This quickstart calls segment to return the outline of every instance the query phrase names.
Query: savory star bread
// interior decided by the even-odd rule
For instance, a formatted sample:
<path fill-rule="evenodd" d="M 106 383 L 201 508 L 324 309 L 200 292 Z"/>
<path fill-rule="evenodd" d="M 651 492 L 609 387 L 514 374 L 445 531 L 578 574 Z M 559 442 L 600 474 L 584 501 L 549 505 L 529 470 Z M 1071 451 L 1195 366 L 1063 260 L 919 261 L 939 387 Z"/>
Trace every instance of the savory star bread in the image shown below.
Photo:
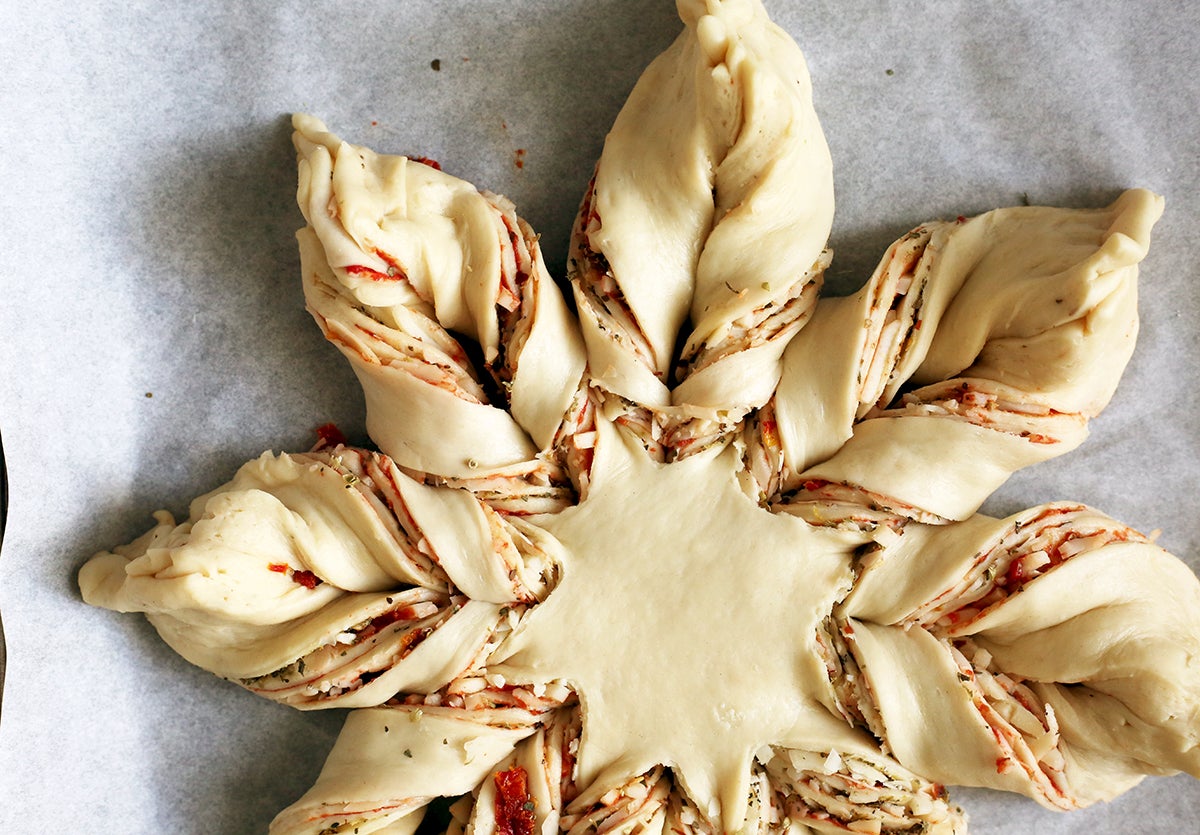
<path fill-rule="evenodd" d="M 843 532 L 810 526 L 793 517 L 765 512 L 742 490 L 737 478 L 740 460 L 732 446 L 695 455 L 673 464 L 657 464 L 634 442 L 602 422 L 588 499 L 542 523 L 564 546 L 561 580 L 553 594 L 525 619 L 500 656 L 498 671 L 505 679 L 542 685 L 561 679 L 578 691 L 585 719 L 576 777 L 584 783 L 619 781 L 665 763 L 708 818 L 722 814 L 727 830 L 743 821 L 753 759 L 759 749 L 775 743 L 806 750 L 830 719 L 819 698 L 827 688 L 815 641 L 820 621 L 851 584 L 849 552 L 862 538 Z M 705 693 L 703 699 L 681 701 L 671 693 Z M 738 607 L 735 618 L 713 617 L 731 606 Z"/>
<path fill-rule="evenodd" d="M 259 694 L 304 709 L 354 707 L 317 783 L 273 822 L 273 833 L 412 833 L 420 824 L 454 833 L 719 832 L 966 832 L 965 816 L 947 800 L 947 783 L 1009 790 L 1063 811 L 1114 797 L 1150 774 L 1200 773 L 1200 580 L 1147 537 L 1086 506 L 1061 501 L 996 520 L 977 511 L 1014 471 L 1075 449 L 1114 392 L 1137 335 L 1136 276 L 1164 201 L 1136 188 L 1099 210 L 1020 207 L 920 225 L 892 245 L 858 294 L 819 300 L 833 210 L 831 166 L 801 52 L 755 0 L 680 0 L 683 33 L 644 73 L 611 131 L 576 218 L 564 284 L 549 275 L 536 234 L 508 201 L 444 172 L 431 160 L 382 154 L 343 141 L 312 116 L 294 117 L 303 229 L 298 233 L 306 303 L 323 334 L 351 363 L 365 394 L 371 450 L 325 441 L 308 453 L 266 454 L 193 503 L 183 523 L 160 511 L 154 529 L 130 545 L 96 556 L 79 574 L 85 600 L 122 611 L 142 611 L 182 656 Z"/>

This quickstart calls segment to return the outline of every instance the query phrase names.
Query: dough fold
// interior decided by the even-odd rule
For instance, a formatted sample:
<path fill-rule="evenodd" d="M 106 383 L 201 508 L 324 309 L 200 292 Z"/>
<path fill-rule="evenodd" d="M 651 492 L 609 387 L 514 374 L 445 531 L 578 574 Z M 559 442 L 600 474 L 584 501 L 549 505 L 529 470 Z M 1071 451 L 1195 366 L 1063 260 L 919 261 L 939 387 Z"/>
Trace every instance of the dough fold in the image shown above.
<path fill-rule="evenodd" d="M 298 233 L 307 304 L 322 330 L 350 361 L 366 394 L 368 431 L 381 449 L 406 468 L 443 477 L 468 478 L 528 461 L 551 451 L 581 382 L 585 363 L 583 342 L 563 297 L 546 271 L 536 235 L 505 198 L 479 190 L 425 161 L 381 154 L 341 141 L 312 116 L 296 115 L 294 141 L 299 157 L 298 201 L 308 225 Z M 476 346 L 482 356 L 473 363 L 468 349 Z"/>
<path fill-rule="evenodd" d="M 996 210 L 971 219 L 925 224 L 893 244 L 864 288 L 852 297 L 821 300 L 811 322 L 789 345 L 772 410 L 782 458 L 779 489 L 795 502 L 826 501 L 856 489 L 863 494 L 862 504 L 874 504 L 904 516 L 927 521 L 966 519 L 1016 469 L 1069 452 L 1086 438 L 1086 423 L 1109 402 L 1132 351 L 1137 329 L 1136 284 L 1138 265 L 1148 249 L 1150 230 L 1162 211 L 1162 198 L 1134 188 L 1103 210 L 1021 207 Z"/>
<path fill-rule="evenodd" d="M 1060 503 L 1036 507 L 1003 520 L 979 516 L 949 527 L 909 524 L 893 545 L 871 554 L 825 636 L 840 712 L 849 720 L 869 727 L 906 766 L 933 779 L 1021 792 L 1052 808 L 1070 809 L 1113 798 L 1149 774 L 1200 773 L 1200 710 L 1194 698 L 1200 681 L 1200 583 L 1186 565 L 1136 532 L 1085 506 Z"/>
<path fill-rule="evenodd" d="M 314 786 L 297 801 L 277 815 L 270 827 L 271 835 L 316 835 L 327 832 L 383 832 L 408 831 L 418 825 L 429 802 L 438 797 L 451 797 L 473 791 L 522 739 L 533 733 L 550 703 L 531 705 L 532 709 L 511 704 L 462 704 L 461 696 L 447 696 L 459 700 L 458 706 L 407 704 L 362 709 L 351 712 Z"/>
<path fill-rule="evenodd" d="M 80 569 L 79 582 L 85 602 L 119 611 L 144 612 L 166 642 L 189 661 L 264 696 L 304 709 L 380 704 L 399 692 L 432 692 L 474 665 L 525 608 L 544 594 L 555 569 L 552 538 L 517 521 L 509 521 L 466 491 L 422 484 L 403 474 L 387 456 L 339 445 L 329 450 L 293 455 L 268 453 L 242 467 L 229 483 L 193 501 L 189 518 L 179 525 L 166 511 L 156 514 L 157 526 L 129 545 L 96 555 Z"/>
<path fill-rule="evenodd" d="M 643 73 L 611 129 L 575 226 L 569 266 L 595 383 L 607 392 L 658 412 L 667 429 L 666 444 L 686 452 L 699 433 L 724 432 L 768 399 L 778 377 L 781 351 L 809 317 L 829 256 L 825 249 L 833 213 L 832 162 L 811 101 L 811 83 L 803 57 L 793 41 L 770 21 L 758 0 L 730 0 L 720 3 L 681 3 L 684 31 Z M 717 426 L 688 427 L 693 421 Z"/>

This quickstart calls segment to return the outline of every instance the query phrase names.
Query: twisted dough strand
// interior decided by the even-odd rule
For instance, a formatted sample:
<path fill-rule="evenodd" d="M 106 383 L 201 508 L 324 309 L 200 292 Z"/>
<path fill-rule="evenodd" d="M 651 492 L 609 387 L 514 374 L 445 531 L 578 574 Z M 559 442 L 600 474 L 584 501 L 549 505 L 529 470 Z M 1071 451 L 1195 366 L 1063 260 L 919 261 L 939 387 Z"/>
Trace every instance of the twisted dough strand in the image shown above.
<path fill-rule="evenodd" d="M 366 394 L 368 433 L 405 470 L 466 485 L 483 476 L 493 492 L 500 478 L 514 477 L 514 502 L 528 492 L 522 477 L 536 468 L 534 483 L 557 488 L 551 503 L 569 503 L 571 486 L 562 461 L 571 454 L 565 416 L 577 413 L 585 363 L 582 342 L 561 295 L 546 271 L 536 235 L 505 198 L 484 192 L 425 163 L 398 156 L 381 155 L 337 139 L 314 117 L 296 116 L 294 140 L 300 159 L 299 202 L 308 224 L 299 234 L 306 301 L 326 336 L 349 360 Z M 473 345 L 482 356 L 472 360 Z"/>
<path fill-rule="evenodd" d="M 1131 352 L 1136 331 L 1136 267 L 1147 251 L 1150 229 L 1162 210 L 1162 199 L 1144 190 L 1130 190 L 1103 211 L 1027 207 L 998 210 L 967 220 L 922 226 L 893 245 L 868 284 L 852 298 L 822 300 L 811 323 L 790 344 L 773 412 L 787 470 L 781 480 L 787 503 L 821 501 L 861 492 L 863 504 L 924 521 L 966 519 L 1014 470 L 1068 452 L 1084 440 L 1087 422 L 1109 401 Z M 910 381 L 923 386 L 896 400 L 896 396 Z"/>

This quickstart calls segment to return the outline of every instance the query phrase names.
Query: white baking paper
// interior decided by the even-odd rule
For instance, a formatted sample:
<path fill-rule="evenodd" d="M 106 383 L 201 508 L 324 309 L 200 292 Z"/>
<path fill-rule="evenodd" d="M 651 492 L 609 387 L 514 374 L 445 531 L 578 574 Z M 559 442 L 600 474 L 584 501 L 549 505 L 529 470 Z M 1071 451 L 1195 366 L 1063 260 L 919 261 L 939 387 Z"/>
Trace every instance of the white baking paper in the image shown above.
<path fill-rule="evenodd" d="M 11 500 L 0 560 L 0 606 L 8 649 L 0 732 L 0 832 L 119 833 L 258 833 L 313 781 L 342 721 L 337 713 L 304 714 L 264 702 L 179 660 L 141 617 L 89 608 L 79 598 L 74 575 L 87 556 L 141 534 L 158 507 L 182 514 L 190 497 L 214 487 L 264 449 L 307 449 L 316 426 L 331 420 L 364 442 L 361 397 L 350 371 L 303 310 L 293 232 L 299 225 L 288 115 L 307 110 L 356 143 L 435 158 L 450 172 L 510 197 L 539 231 L 552 269 L 562 276 L 570 223 L 607 129 L 641 69 L 680 29 L 670 0 L 353 0 L 257 3 L 210 1 L 5 4 L 0 34 L 0 421 Z M 830 289 L 846 293 L 863 281 L 889 241 L 921 221 L 1017 204 L 1103 205 L 1125 186 L 1148 186 L 1168 198 L 1141 281 L 1142 335 L 1121 388 L 1084 447 L 1066 458 L 1019 473 L 985 509 L 1000 514 L 1052 499 L 1083 500 L 1142 530 L 1162 530 L 1160 543 L 1195 566 L 1200 556 L 1200 155 L 1200 6 L 1173 1 L 768 2 L 768 9 L 805 49 L 835 163 L 838 203 Z M 956 790 L 978 833 L 1191 832 L 1200 803 L 1200 782 L 1155 777 L 1112 804 L 1062 816 L 1020 798 Z"/>

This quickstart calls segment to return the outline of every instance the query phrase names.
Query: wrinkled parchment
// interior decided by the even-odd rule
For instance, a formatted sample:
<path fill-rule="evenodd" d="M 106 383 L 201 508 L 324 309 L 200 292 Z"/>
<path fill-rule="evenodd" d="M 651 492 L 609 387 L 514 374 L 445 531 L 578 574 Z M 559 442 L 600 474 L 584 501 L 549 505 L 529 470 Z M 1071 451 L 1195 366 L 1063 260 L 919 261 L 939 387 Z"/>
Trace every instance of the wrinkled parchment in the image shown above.
<path fill-rule="evenodd" d="M 299 225 L 287 114 L 312 111 L 350 140 L 386 151 L 435 157 L 450 172 L 510 197 L 540 232 L 551 269 L 562 276 L 570 223 L 607 129 L 641 69 L 680 28 L 670 0 L 242 3 L 196 0 L 190 3 L 39 4 L 8 16 L 0 32 L 0 183 L 4 264 L 0 275 L 0 415 L 11 502 L 0 561 L 0 604 L 8 650 L 0 737 L 0 831 L 258 833 L 312 782 L 343 719 L 338 713 L 302 714 L 263 701 L 189 666 L 166 648 L 143 619 L 89 608 L 79 598 L 73 575 L 88 555 L 142 533 L 160 506 L 182 515 L 190 498 L 225 481 L 239 464 L 266 449 L 305 449 L 317 425 L 331 421 L 364 442 L 362 401 L 350 371 L 303 310 L 293 232 Z M 1025 202 L 1101 206 L 1125 186 L 1146 186 L 1167 196 L 1167 209 L 1141 273 L 1142 339 L 1117 396 L 1080 451 L 1015 476 L 985 509 L 999 515 L 1054 498 L 1084 501 L 1141 530 L 1163 530 L 1160 543 L 1195 566 L 1200 562 L 1200 396 L 1200 270 L 1195 231 L 1200 220 L 1200 58 L 1200 10 L 1170 0 L 1085 2 L 791 3 L 767 0 L 769 10 L 805 50 L 834 160 L 838 202 L 830 289 L 845 293 L 861 284 L 889 241 L 921 221 Z M 1153 779 L 1109 806 L 1058 816 L 1020 798 L 956 790 L 978 833 L 1171 831 L 1193 824 L 1200 782 L 1177 777 Z"/>

